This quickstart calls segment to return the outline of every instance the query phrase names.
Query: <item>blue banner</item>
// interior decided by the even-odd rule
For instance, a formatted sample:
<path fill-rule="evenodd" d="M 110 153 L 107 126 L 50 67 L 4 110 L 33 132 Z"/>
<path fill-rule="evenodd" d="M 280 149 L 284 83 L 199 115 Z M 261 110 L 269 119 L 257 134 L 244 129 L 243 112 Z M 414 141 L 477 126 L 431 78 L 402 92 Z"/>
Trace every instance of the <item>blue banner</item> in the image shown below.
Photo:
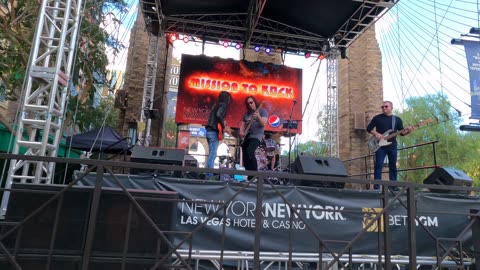
<path fill-rule="evenodd" d="M 471 119 L 480 119 L 480 42 L 476 41 L 472 41 L 464 40 L 463 42 L 464 44 L 467 61 L 470 79 L 471 99 Z"/>

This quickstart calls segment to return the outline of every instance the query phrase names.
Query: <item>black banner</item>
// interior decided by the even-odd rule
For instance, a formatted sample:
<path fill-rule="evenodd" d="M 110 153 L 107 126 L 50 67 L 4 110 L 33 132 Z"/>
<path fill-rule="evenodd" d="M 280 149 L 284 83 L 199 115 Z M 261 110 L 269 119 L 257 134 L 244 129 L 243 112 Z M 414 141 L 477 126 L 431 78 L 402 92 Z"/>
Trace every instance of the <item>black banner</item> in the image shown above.
<path fill-rule="evenodd" d="M 378 254 L 378 237 L 383 238 L 384 225 L 365 226 L 382 210 L 381 194 L 375 191 L 341 190 L 324 188 L 281 186 L 277 187 L 286 201 L 269 186 L 264 186 L 262 209 L 262 219 L 259 223 L 255 218 L 257 189 L 253 185 L 240 193 L 231 201 L 232 197 L 243 185 L 172 179 L 151 179 L 134 176 L 125 177 L 120 176 L 121 181 L 129 188 L 175 190 L 184 201 L 178 204 L 176 231 L 192 231 L 203 223 L 207 224 L 193 234 L 193 249 L 204 250 L 221 250 L 222 229 L 225 223 L 225 236 L 224 249 L 246 251 L 253 250 L 256 225 L 261 227 L 261 251 L 288 251 L 289 239 L 293 239 L 292 244 L 293 252 L 319 252 L 319 239 L 325 241 L 327 250 L 341 252 L 352 239 L 358 239 L 352 244 L 353 254 Z M 422 256 L 436 256 L 434 237 L 455 238 L 463 231 L 470 220 L 468 214 L 472 208 L 478 208 L 479 199 L 470 197 L 450 194 L 418 193 L 415 197 L 417 214 L 416 227 L 416 237 L 417 255 Z M 392 255 L 408 255 L 408 246 L 406 197 L 394 201 L 388 213 L 388 222 L 391 234 Z M 88 176 L 80 185 L 93 185 L 96 176 Z M 464 250 L 468 250 L 471 242 L 471 233 L 467 232 L 465 239 Z M 114 181 L 105 177 L 104 186 L 115 187 Z M 291 211 L 286 200 L 298 209 L 296 215 Z M 212 219 L 207 221 L 208 216 L 219 211 Z M 339 243 L 333 243 L 329 240 L 344 241 Z M 187 240 L 182 248 L 188 248 Z M 226 210 L 218 211 L 224 205 Z M 182 239 L 178 237 L 177 243 Z"/>

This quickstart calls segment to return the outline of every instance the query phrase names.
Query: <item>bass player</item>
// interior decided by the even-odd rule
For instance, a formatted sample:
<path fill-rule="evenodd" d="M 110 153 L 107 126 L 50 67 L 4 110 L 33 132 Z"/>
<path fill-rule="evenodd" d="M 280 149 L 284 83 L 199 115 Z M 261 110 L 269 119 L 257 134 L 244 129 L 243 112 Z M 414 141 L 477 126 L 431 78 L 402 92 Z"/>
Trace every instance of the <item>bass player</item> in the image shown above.
<path fill-rule="evenodd" d="M 245 104 L 247 111 L 243 116 L 240 125 L 239 134 L 242 139 L 241 143 L 243 154 L 243 164 L 246 170 L 257 170 L 258 168 L 256 159 L 255 154 L 256 149 L 260 146 L 268 116 L 266 110 L 260 107 L 264 104 L 261 104 L 256 100 L 254 96 L 249 96 L 245 98 Z"/>

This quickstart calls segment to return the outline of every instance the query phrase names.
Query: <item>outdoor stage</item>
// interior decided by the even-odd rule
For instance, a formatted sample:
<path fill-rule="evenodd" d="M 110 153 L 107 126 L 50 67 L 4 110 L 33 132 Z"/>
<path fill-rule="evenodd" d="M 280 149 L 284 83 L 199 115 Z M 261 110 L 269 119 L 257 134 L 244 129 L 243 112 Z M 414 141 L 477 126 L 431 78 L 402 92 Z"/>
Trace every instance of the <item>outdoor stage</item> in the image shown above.
<path fill-rule="evenodd" d="M 339 263 L 339 267 L 351 267 L 353 263 L 384 264 L 388 270 L 393 264 L 458 266 L 465 267 L 472 264 L 477 253 L 479 225 L 477 211 L 480 201 L 479 197 L 468 195 L 465 187 L 451 186 L 417 185 L 403 182 L 394 183 L 385 181 L 385 185 L 402 187 L 401 191 L 373 191 L 296 186 L 277 186 L 268 184 L 271 177 L 282 177 L 291 180 L 366 183 L 370 181 L 340 177 L 262 172 L 213 170 L 218 173 L 250 174 L 258 177 L 256 182 L 224 182 L 144 175 L 113 174 L 112 167 L 149 169 L 201 173 L 206 169 L 169 165 L 70 159 L 70 164 L 84 163 L 89 166 L 89 173 L 76 173 L 76 179 L 68 185 L 49 185 L 15 184 L 11 193 L 6 218 L 2 225 L 1 241 L 24 269 L 38 269 L 38 265 L 52 265 L 52 269 L 79 269 L 81 265 L 90 265 L 91 269 L 153 269 L 157 266 L 166 269 L 177 267 L 192 268 L 199 264 L 208 268 L 235 266 L 246 269 L 256 265 L 264 269 L 277 264 L 296 268 L 314 268 L 318 264 L 324 267 Z M 419 192 L 425 187 L 453 191 L 448 193 Z M 7 255 L 3 254 L 1 265 L 4 270 L 10 264 Z M 66 159 L 55 159 L 58 163 Z"/>

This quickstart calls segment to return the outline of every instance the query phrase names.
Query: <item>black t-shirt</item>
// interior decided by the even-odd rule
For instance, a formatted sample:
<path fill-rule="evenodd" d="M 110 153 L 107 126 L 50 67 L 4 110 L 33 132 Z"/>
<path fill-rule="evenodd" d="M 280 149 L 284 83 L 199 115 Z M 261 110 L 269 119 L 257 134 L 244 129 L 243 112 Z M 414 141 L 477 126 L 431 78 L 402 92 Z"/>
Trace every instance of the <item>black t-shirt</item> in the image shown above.
<path fill-rule="evenodd" d="M 398 117 L 394 115 L 388 116 L 384 114 L 379 114 L 373 117 L 373 118 L 367 127 L 367 130 L 369 133 L 375 128 L 377 132 L 383 134 L 389 131 L 388 134 L 404 129 L 403 125 L 403 121 Z M 397 143 L 396 141 L 396 137 L 391 138 L 388 142 L 392 142 L 391 147 L 396 147 Z M 395 117 L 395 125 L 396 126 L 392 127 L 393 121 L 393 117 Z"/>

